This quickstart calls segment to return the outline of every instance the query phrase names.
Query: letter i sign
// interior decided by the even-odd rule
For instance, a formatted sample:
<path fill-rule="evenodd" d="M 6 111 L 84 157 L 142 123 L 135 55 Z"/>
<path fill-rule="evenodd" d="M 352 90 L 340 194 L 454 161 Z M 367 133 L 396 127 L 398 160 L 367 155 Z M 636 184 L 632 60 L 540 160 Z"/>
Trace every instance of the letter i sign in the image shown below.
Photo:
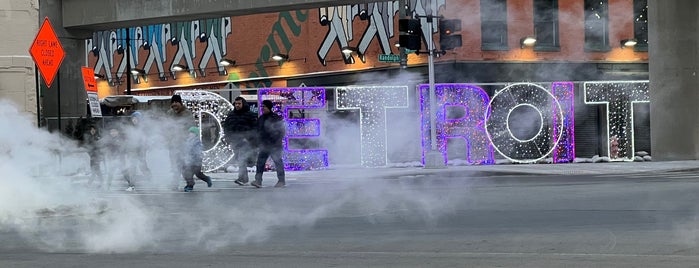
<path fill-rule="evenodd" d="M 32 45 L 29 50 L 29 52 L 38 68 L 47 86 L 50 87 L 65 55 L 65 53 L 59 40 L 54 31 L 48 18 L 46 17 L 39 30 Z"/>

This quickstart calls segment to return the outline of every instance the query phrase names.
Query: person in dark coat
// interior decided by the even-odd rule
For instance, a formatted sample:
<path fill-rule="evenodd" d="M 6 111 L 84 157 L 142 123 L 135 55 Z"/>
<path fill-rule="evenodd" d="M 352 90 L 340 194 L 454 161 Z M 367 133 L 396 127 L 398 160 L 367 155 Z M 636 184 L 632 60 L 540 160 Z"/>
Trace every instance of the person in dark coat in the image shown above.
<path fill-rule="evenodd" d="M 90 125 L 87 132 L 84 133 L 82 141 L 82 146 L 86 149 L 89 156 L 90 160 L 91 175 L 88 181 L 88 185 L 92 185 L 96 177 L 101 184 L 103 175 L 101 165 L 102 160 L 102 153 L 100 152 L 99 143 L 101 138 L 97 129 L 95 125 Z"/>
<path fill-rule="evenodd" d="M 184 172 L 185 167 L 183 157 L 183 153 L 182 149 L 187 137 L 189 128 L 196 125 L 192 112 L 186 108 L 180 95 L 173 95 L 171 98 L 171 108 L 166 112 L 170 125 L 168 125 L 169 130 L 167 139 L 171 166 L 175 177 L 181 176 Z M 180 179 L 176 179 L 171 182 L 173 188 L 177 190 Z"/>
<path fill-rule="evenodd" d="M 212 182 L 211 178 L 202 172 L 203 152 L 203 145 L 200 138 L 200 131 L 198 127 L 190 127 L 188 137 L 184 144 L 185 148 L 184 155 L 183 154 L 184 165 L 183 176 L 186 182 L 186 186 L 184 188 L 184 192 L 191 192 L 195 184 L 194 180 L 194 176 L 206 182 L 208 187 L 212 187 Z"/>
<path fill-rule="evenodd" d="M 263 113 L 258 119 L 258 136 L 259 150 L 257 158 L 255 180 L 251 185 L 259 189 L 262 185 L 262 179 L 266 161 L 270 156 L 275 165 L 278 181 L 274 187 L 285 187 L 285 178 L 284 165 L 282 157 L 283 151 L 283 141 L 286 131 L 286 125 L 282 117 L 272 111 L 273 104 L 269 99 L 262 102 Z"/>
<path fill-rule="evenodd" d="M 237 97 L 234 101 L 234 110 L 229 113 L 223 122 L 223 126 L 226 140 L 231 144 L 234 151 L 234 159 L 238 168 L 238 177 L 234 182 L 241 186 L 247 184 L 249 180 L 247 167 L 253 165 L 256 157 L 256 142 L 257 114 L 251 111 L 249 105 L 245 99 L 241 97 Z"/>

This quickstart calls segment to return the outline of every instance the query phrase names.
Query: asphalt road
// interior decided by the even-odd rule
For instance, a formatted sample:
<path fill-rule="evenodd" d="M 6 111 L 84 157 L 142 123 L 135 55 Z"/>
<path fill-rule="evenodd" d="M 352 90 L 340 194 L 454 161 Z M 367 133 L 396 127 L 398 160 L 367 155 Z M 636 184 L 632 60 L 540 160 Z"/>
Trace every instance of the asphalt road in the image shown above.
<path fill-rule="evenodd" d="M 494 177 L 461 175 L 446 177 L 434 174 L 375 179 L 346 179 L 322 178 L 293 180 L 283 189 L 268 187 L 260 189 L 236 186 L 229 180 L 218 180 L 212 189 L 197 183 L 194 193 L 183 193 L 157 187 L 154 183 L 141 185 L 136 192 L 87 190 L 64 196 L 45 198 L 50 201 L 41 210 L 37 207 L 0 219 L 0 267 L 540 267 L 695 267 L 699 261 L 699 175 L 692 172 L 664 172 L 639 174 L 556 176 L 511 175 Z M 264 181 L 267 186 L 273 185 L 274 179 Z"/>

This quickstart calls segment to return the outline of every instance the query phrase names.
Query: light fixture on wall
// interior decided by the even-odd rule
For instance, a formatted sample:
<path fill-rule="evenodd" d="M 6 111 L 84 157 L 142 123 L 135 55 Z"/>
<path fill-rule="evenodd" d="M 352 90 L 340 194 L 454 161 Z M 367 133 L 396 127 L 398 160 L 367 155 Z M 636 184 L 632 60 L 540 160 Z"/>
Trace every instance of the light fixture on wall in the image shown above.
<path fill-rule="evenodd" d="M 537 40 L 536 37 L 532 36 L 527 36 L 520 39 L 520 46 L 521 48 L 532 47 L 536 44 Z"/>
<path fill-rule="evenodd" d="M 275 61 L 289 60 L 289 56 L 286 54 L 276 53 L 278 54 L 274 54 L 271 58 Z"/>
<path fill-rule="evenodd" d="M 131 71 L 132 76 L 133 75 L 145 74 L 145 71 L 140 69 L 135 68 L 131 68 L 130 73 Z"/>
<path fill-rule="evenodd" d="M 219 64 L 222 66 L 235 66 L 236 62 L 235 60 L 231 60 L 227 59 L 224 58 L 219 61 Z"/>
<path fill-rule="evenodd" d="M 628 47 L 633 47 L 637 44 L 637 40 L 635 39 L 624 39 L 620 41 L 620 45 L 622 49 Z"/>
<path fill-rule="evenodd" d="M 350 54 L 358 50 L 356 49 L 358 48 L 347 46 L 344 47 L 343 46 L 341 50 L 343 54 Z"/>
<path fill-rule="evenodd" d="M 104 75 L 95 73 L 94 76 L 95 79 L 104 79 L 105 77 Z"/>
<path fill-rule="evenodd" d="M 174 65 L 173 65 L 171 69 L 173 70 L 171 71 L 181 71 L 189 69 L 185 66 L 180 64 L 176 64 Z"/>

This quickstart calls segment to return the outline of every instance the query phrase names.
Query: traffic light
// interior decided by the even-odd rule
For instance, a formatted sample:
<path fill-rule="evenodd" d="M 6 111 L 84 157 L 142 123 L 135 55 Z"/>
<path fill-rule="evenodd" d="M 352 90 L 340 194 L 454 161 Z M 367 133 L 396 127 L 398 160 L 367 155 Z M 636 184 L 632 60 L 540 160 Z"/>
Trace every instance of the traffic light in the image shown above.
<path fill-rule="evenodd" d="M 461 20 L 457 19 L 446 19 L 440 21 L 439 27 L 440 31 L 440 44 L 441 50 L 451 50 L 457 47 L 462 47 L 462 38 L 461 34 L 454 34 L 461 30 Z"/>
<path fill-rule="evenodd" d="M 399 38 L 399 43 L 401 47 L 412 50 L 420 50 L 421 46 L 421 25 L 419 19 L 399 19 L 399 31 L 401 32 Z"/>

